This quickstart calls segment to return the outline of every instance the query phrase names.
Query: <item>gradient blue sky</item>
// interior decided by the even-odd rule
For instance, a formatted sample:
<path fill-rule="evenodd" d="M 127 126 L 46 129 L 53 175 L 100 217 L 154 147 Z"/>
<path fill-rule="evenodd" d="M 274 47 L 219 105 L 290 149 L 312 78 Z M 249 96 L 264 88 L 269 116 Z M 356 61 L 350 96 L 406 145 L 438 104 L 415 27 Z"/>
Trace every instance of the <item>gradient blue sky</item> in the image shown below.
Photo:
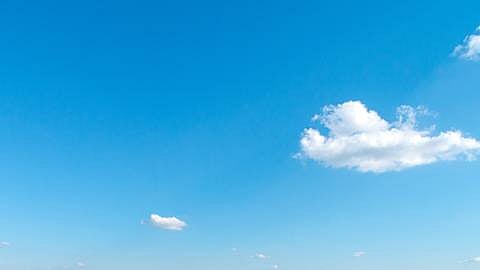
<path fill-rule="evenodd" d="M 0 2 L 0 240 L 11 244 L 0 249 L 0 268 L 5 270 L 104 269 L 241 270 L 270 269 L 277 264 L 280 269 L 327 270 L 426 270 L 477 269 L 479 264 L 458 262 L 480 255 L 479 162 L 451 161 L 380 174 L 328 168 L 311 161 L 291 158 L 300 151 L 299 142 L 303 129 L 312 125 L 310 118 L 324 106 L 357 99 L 392 122 L 398 105 L 426 106 L 438 115 L 425 124 L 435 124 L 438 130 L 456 129 L 480 139 L 479 108 L 480 63 L 451 57 L 452 50 L 480 24 L 480 1 L 399 1 L 395 2 L 371 1 L 206 1 L 21 1 Z M 183 231 L 168 231 L 139 223 L 152 213 L 176 217 L 189 223 Z M 266 254 L 269 259 L 252 258 L 257 253 Z M 367 252 L 363 257 L 351 256 L 358 251 Z"/>

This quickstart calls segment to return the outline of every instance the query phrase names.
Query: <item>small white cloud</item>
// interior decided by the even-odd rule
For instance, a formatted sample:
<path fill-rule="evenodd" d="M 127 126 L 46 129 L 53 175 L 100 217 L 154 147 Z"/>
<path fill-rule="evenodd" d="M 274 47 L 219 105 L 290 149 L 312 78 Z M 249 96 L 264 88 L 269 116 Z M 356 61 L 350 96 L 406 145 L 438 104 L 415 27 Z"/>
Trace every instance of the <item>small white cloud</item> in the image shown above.
<path fill-rule="evenodd" d="M 0 248 L 5 248 L 10 246 L 11 244 L 9 242 L 3 241 L 1 242 L 0 243 Z"/>
<path fill-rule="evenodd" d="M 151 214 L 150 217 L 150 223 L 154 226 L 164 229 L 169 230 L 180 231 L 184 229 L 187 225 L 185 222 L 175 217 L 163 217 L 156 214 Z"/>
<path fill-rule="evenodd" d="M 83 262 L 77 262 L 76 264 L 78 268 L 83 268 L 87 265 Z"/>
<path fill-rule="evenodd" d="M 237 253 L 238 251 L 238 249 L 236 248 L 231 248 L 231 250 L 233 253 Z"/>
<path fill-rule="evenodd" d="M 261 259 L 262 260 L 267 259 L 270 257 L 266 255 L 261 253 L 258 253 L 253 256 L 253 257 L 257 259 Z"/>
<path fill-rule="evenodd" d="M 272 269 L 279 269 L 279 266 L 275 264 L 276 265 L 272 265 Z"/>
<path fill-rule="evenodd" d="M 467 60 L 475 61 L 480 60 L 480 26 L 471 34 L 466 36 L 462 44 L 455 46 L 454 51 L 453 50 L 452 55 Z"/>
<path fill-rule="evenodd" d="M 463 261 L 461 262 L 463 263 L 480 263 L 480 257 L 474 257 L 472 258 L 467 259 Z"/>
<path fill-rule="evenodd" d="M 389 122 L 380 117 L 377 112 L 370 110 L 360 101 L 351 101 L 336 105 L 324 106 L 323 113 L 313 118 L 318 121 L 330 131 L 327 136 L 321 134 L 319 130 L 312 128 L 306 128 L 300 141 L 301 151 L 296 157 L 309 158 L 329 167 L 340 168 L 352 168 L 362 172 L 373 172 L 378 173 L 390 171 L 397 171 L 416 166 L 423 165 L 445 160 L 454 160 L 460 157 L 464 157 L 468 160 L 474 160 L 480 148 L 480 142 L 473 138 L 465 137 L 460 131 L 454 130 L 441 132 L 437 135 L 432 135 L 432 130 L 419 130 L 416 121 L 417 113 L 424 113 L 424 109 L 417 109 L 404 105 L 397 109 L 397 121 Z"/>
<path fill-rule="evenodd" d="M 357 251 L 353 253 L 353 256 L 356 257 L 360 257 L 366 255 L 366 252 L 362 251 Z"/>

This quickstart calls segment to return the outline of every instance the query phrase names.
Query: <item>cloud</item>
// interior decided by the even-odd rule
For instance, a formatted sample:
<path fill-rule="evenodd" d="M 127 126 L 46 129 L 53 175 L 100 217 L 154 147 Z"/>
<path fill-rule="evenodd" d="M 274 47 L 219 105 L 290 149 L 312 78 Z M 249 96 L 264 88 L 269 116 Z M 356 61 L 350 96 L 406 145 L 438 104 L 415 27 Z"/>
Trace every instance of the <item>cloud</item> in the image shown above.
<path fill-rule="evenodd" d="M 175 217 L 163 217 L 156 214 L 151 214 L 150 217 L 150 223 L 154 226 L 164 229 L 169 230 L 180 231 L 184 229 L 187 225 L 185 222 Z"/>
<path fill-rule="evenodd" d="M 78 268 L 82 268 L 86 266 L 87 265 L 83 262 L 77 262 L 76 264 Z"/>
<path fill-rule="evenodd" d="M 8 242 L 3 241 L 1 242 L 0 243 L 0 248 L 5 248 L 10 246 L 11 244 Z"/>
<path fill-rule="evenodd" d="M 456 46 L 453 52 L 452 53 L 453 56 L 456 56 L 462 59 L 474 61 L 480 60 L 480 25 L 475 31 L 475 32 L 471 34 L 466 36 L 462 44 Z"/>
<path fill-rule="evenodd" d="M 272 269 L 279 269 L 279 266 L 275 264 L 276 265 L 272 265 Z"/>
<path fill-rule="evenodd" d="M 380 173 L 390 171 L 397 171 L 416 166 L 423 165 L 445 160 L 454 160 L 460 157 L 464 157 L 468 160 L 474 160 L 480 148 L 480 142 L 473 138 L 465 137 L 460 131 L 452 130 L 441 132 L 437 135 L 432 135 L 432 130 L 419 130 L 416 124 L 416 116 L 420 113 L 425 113 L 425 109 L 420 108 L 416 109 L 406 105 L 400 106 L 397 110 L 397 121 L 389 122 L 380 117 L 375 111 L 369 109 L 359 101 L 349 101 L 342 104 L 325 106 L 322 114 L 314 116 L 312 120 L 319 122 L 330 131 L 328 136 L 322 135 L 319 130 L 312 128 L 305 129 L 300 141 L 301 151 L 296 157 L 312 159 L 328 167 L 341 168 L 351 168 L 363 172 L 371 172 Z"/>
<path fill-rule="evenodd" d="M 356 257 L 360 257 L 366 255 L 366 252 L 362 251 L 357 251 L 353 253 L 353 256 Z"/>
<path fill-rule="evenodd" d="M 470 258 L 466 260 L 462 261 L 462 263 L 480 263 L 480 257 L 472 257 L 474 258 Z"/>
<path fill-rule="evenodd" d="M 261 259 L 262 260 L 267 259 L 270 257 L 266 255 L 261 253 L 258 253 L 253 256 L 253 257 L 257 259 Z"/>

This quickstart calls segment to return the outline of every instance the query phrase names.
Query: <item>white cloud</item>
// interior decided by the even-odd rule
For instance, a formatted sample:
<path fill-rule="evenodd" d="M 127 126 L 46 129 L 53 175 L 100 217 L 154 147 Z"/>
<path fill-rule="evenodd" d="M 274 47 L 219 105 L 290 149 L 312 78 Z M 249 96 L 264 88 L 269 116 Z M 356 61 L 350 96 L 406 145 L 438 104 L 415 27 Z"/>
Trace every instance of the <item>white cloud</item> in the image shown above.
<path fill-rule="evenodd" d="M 0 248 L 10 247 L 8 246 L 12 245 L 8 242 L 3 241 L 1 242 L 0 243 Z"/>
<path fill-rule="evenodd" d="M 267 259 L 270 257 L 266 255 L 261 253 L 258 253 L 254 255 L 254 258 L 260 259 L 262 260 Z"/>
<path fill-rule="evenodd" d="M 475 31 L 475 32 L 465 37 L 465 38 L 462 44 L 456 46 L 452 54 L 454 56 L 467 60 L 474 60 L 472 61 L 480 60 L 480 25 Z"/>
<path fill-rule="evenodd" d="M 76 263 L 77 267 L 82 268 L 86 266 L 87 265 L 83 262 L 78 262 Z"/>
<path fill-rule="evenodd" d="M 275 264 L 276 265 L 272 265 L 272 269 L 279 269 L 279 266 Z"/>
<path fill-rule="evenodd" d="M 336 105 L 325 106 L 322 114 L 313 117 L 313 121 L 318 121 L 329 130 L 328 136 L 322 135 L 319 130 L 312 128 L 305 129 L 300 142 L 302 151 L 296 157 L 309 158 L 327 166 L 337 168 L 351 168 L 363 172 L 372 172 L 379 173 L 389 171 L 397 171 L 407 168 L 436 162 L 444 160 L 454 160 L 460 157 L 464 157 L 468 160 L 473 160 L 480 149 L 480 142 L 473 138 L 465 137 L 460 131 L 452 130 L 441 132 L 437 135 L 431 135 L 432 131 L 426 130 L 419 130 L 416 124 L 416 117 L 419 112 L 425 112 L 424 108 L 417 109 L 404 105 L 397 109 L 397 121 L 389 122 L 380 117 L 375 111 L 369 109 L 359 101 L 351 101 Z"/>
<path fill-rule="evenodd" d="M 150 223 L 154 226 L 164 229 L 169 230 L 180 231 L 184 229 L 187 225 L 185 222 L 175 217 L 163 217 L 156 214 L 151 214 L 150 217 Z"/>
<path fill-rule="evenodd" d="M 462 261 L 462 263 L 480 263 L 480 257 L 472 257 L 474 258 L 470 258 L 466 260 Z"/>
<path fill-rule="evenodd" d="M 362 251 L 357 251 L 353 253 L 353 256 L 356 257 L 360 257 L 366 255 L 366 252 Z"/>

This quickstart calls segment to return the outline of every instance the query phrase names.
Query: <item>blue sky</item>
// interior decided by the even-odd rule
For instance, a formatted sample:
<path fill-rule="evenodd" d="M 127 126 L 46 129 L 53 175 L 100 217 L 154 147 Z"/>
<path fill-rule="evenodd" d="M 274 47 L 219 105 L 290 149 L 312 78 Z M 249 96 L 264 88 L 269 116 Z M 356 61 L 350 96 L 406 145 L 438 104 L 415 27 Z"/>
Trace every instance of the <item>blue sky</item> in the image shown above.
<path fill-rule="evenodd" d="M 480 248 L 477 237 L 480 226 L 478 191 L 480 187 L 477 155 L 480 127 L 477 122 L 480 78 L 480 38 L 475 29 L 480 25 L 480 2 L 401 1 L 394 4 L 377 1 L 303 1 L 299 2 L 257 1 L 230 3 L 223 1 L 84 1 L 69 4 L 64 1 L 3 1 L 0 5 L 0 212 L 0 269 L 16 270 L 99 269 L 212 269 L 252 270 L 259 269 L 415 270 L 478 269 Z M 415 125 L 399 125 L 397 107 L 407 104 L 416 117 Z M 316 131 L 334 146 L 304 132 L 308 128 Z M 313 139 L 314 144 L 302 144 L 302 138 Z M 458 137 L 441 137 L 451 131 Z"/>

